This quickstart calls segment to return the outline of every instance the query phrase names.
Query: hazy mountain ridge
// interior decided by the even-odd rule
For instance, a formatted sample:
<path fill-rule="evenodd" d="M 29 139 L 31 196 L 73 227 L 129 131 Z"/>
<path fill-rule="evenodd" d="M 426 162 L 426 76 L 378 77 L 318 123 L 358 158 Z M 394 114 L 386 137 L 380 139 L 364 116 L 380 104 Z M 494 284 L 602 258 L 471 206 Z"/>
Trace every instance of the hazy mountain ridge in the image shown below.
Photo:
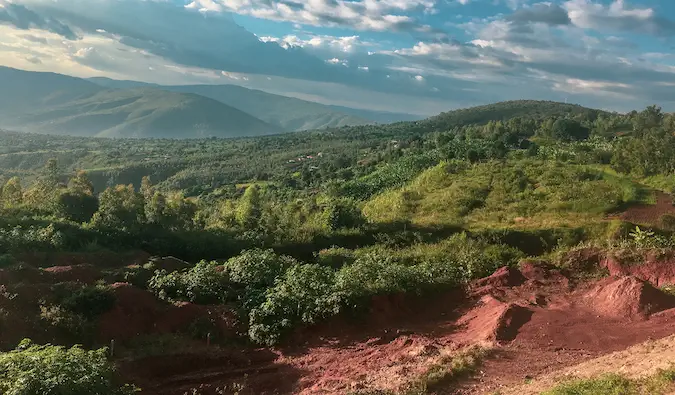
<path fill-rule="evenodd" d="M 99 77 L 95 77 L 88 80 L 103 86 L 111 88 L 126 88 L 144 86 L 151 86 L 171 91 L 193 93 L 214 99 L 248 113 L 262 120 L 290 131 L 322 129 L 334 127 L 415 120 L 423 118 L 419 116 L 389 112 L 365 110 L 340 106 L 326 105 L 240 86 L 228 84 L 220 85 L 189 85 L 167 86 L 131 81 L 120 81 Z"/>
<path fill-rule="evenodd" d="M 251 115 L 212 99 L 189 93 L 171 92 L 154 88 L 108 89 L 85 80 L 51 73 L 36 73 L 4 68 L 0 68 L 0 84 L 10 88 L 0 91 L 0 127 L 40 133 L 114 137 L 168 137 L 173 138 L 253 136 L 280 133 L 285 130 L 256 118 Z"/>

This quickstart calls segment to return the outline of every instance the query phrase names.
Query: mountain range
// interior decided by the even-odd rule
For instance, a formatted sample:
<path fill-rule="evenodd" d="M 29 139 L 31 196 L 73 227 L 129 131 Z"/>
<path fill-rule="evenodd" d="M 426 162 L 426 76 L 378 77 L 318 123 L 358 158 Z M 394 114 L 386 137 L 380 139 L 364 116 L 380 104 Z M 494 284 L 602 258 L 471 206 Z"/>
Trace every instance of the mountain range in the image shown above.
<path fill-rule="evenodd" d="M 0 67 L 0 128 L 40 133 L 108 137 L 167 138 L 230 137 L 265 135 L 342 126 L 392 122 L 419 118 L 411 115 L 378 112 L 325 105 L 234 85 L 197 85 L 163 86 L 133 81 L 120 81 L 104 78 L 83 79 L 52 73 L 33 72 Z"/>

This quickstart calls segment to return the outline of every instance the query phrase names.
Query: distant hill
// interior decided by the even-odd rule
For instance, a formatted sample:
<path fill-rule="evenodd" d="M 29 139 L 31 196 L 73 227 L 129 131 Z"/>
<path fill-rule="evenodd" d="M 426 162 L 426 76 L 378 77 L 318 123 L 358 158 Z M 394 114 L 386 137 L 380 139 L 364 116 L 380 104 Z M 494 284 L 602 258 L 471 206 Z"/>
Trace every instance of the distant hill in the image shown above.
<path fill-rule="evenodd" d="M 592 109 L 578 105 L 548 101 L 523 100 L 507 101 L 486 105 L 448 111 L 435 116 L 420 120 L 398 122 L 389 124 L 369 125 L 364 126 L 360 125 L 334 129 L 333 131 L 348 134 L 356 138 L 366 138 L 374 132 L 380 136 L 387 136 L 393 138 L 403 138 L 428 133 L 449 131 L 456 127 L 471 125 L 481 125 L 493 121 L 505 121 L 515 118 L 543 119 L 549 117 L 574 117 L 582 119 L 592 120 L 603 114 L 607 115 L 611 113 L 602 110 Z"/>
<path fill-rule="evenodd" d="M 515 100 L 449 111 L 418 122 L 418 124 L 427 128 L 446 130 L 456 126 L 475 124 L 483 124 L 493 121 L 503 121 L 518 117 L 525 117 L 539 119 L 554 116 L 579 116 L 593 119 L 602 114 L 610 114 L 605 111 L 587 108 L 579 105 L 548 101 L 524 100 Z"/>
<path fill-rule="evenodd" d="M 420 115 L 382 111 L 358 109 L 340 106 L 330 105 L 328 107 L 335 110 L 358 117 L 362 117 L 379 123 L 391 123 L 405 121 L 414 121 L 424 119 L 425 117 Z"/>
<path fill-rule="evenodd" d="M 72 100 L 87 98 L 103 90 L 103 88 L 91 82 L 81 79 L 54 73 L 30 72 L 0 66 L 0 114 L 13 114 L 44 107 Z"/>
<path fill-rule="evenodd" d="M 271 124 L 276 125 L 285 130 L 311 130 L 354 125 L 361 125 L 421 119 L 422 117 L 412 115 L 356 109 L 347 107 L 326 105 L 285 96 L 265 92 L 236 85 L 196 85 L 162 86 L 132 81 L 121 81 L 98 77 L 88 79 L 102 86 L 110 88 L 126 88 L 144 86 L 153 86 L 161 89 L 186 93 L 193 93 L 214 99 L 248 113 Z"/>
<path fill-rule="evenodd" d="M 267 123 L 251 115 L 212 99 L 189 93 L 171 92 L 154 88 L 109 89 L 85 80 L 52 73 L 38 73 L 18 70 L 2 67 L 0 73 L 0 127 L 40 133 L 76 135 L 82 136 L 129 137 L 168 137 L 173 138 L 254 136 L 281 133 L 284 129 Z"/>
<path fill-rule="evenodd" d="M 137 88 L 122 90 L 105 90 L 86 98 L 70 101 L 32 112 L 16 118 L 15 122 L 26 131 L 84 136 L 150 138 L 158 137 L 184 138 L 254 136 L 281 133 L 282 129 L 264 122 L 248 114 L 219 102 L 199 95 L 170 92 L 152 88 Z"/>
<path fill-rule="evenodd" d="M 286 130 L 309 130 L 352 125 L 358 125 L 375 123 L 370 120 L 335 111 L 326 106 L 320 104 L 268 93 L 263 91 L 250 89 L 235 85 L 191 85 L 189 86 L 165 86 L 161 88 L 173 91 L 194 93 L 217 100 L 228 105 L 239 109 L 267 122 L 278 126 Z"/>

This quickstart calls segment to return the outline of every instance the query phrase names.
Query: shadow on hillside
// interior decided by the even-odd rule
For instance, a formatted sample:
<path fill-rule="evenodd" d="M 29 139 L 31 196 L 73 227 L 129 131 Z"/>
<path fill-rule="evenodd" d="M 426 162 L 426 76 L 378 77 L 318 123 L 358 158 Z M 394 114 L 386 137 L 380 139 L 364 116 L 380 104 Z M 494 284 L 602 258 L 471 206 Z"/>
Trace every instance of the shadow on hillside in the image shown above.
<path fill-rule="evenodd" d="M 268 349 L 220 349 L 205 353 L 201 352 L 151 356 L 122 361 L 118 363 L 120 373 L 123 378 L 141 388 L 144 394 L 157 395 L 182 395 L 189 392 L 194 388 L 205 394 L 233 393 L 242 394 L 291 394 L 297 389 L 298 381 L 306 373 L 291 365 L 277 361 L 278 355 Z"/>
<path fill-rule="evenodd" d="M 459 329 L 455 322 L 471 305 L 462 289 L 448 291 L 422 296 L 399 294 L 374 297 L 369 308 L 352 314 L 344 314 L 334 317 L 323 323 L 299 329 L 288 338 L 282 348 L 285 354 L 292 355 L 302 354 L 313 347 L 346 347 L 362 344 L 374 345 L 387 344 L 402 336 L 414 334 L 429 337 L 441 337 L 455 332 Z"/>

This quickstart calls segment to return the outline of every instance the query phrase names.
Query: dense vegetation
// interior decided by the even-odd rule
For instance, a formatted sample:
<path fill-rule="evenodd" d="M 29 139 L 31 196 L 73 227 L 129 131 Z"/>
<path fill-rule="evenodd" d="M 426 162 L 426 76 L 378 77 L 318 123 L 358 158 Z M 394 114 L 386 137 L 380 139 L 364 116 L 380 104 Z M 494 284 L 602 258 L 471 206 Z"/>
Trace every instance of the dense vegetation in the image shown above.
<path fill-rule="evenodd" d="M 115 382 L 113 365 L 107 360 L 107 349 L 88 351 L 76 346 L 69 348 L 49 345 L 43 346 L 33 344 L 30 340 L 26 339 L 15 350 L 0 354 L 0 393 L 7 395 L 60 395 L 64 394 L 79 395 L 129 395 L 136 392 L 132 387 L 122 386 Z"/>
<path fill-rule="evenodd" d="M 142 249 L 154 255 L 172 255 L 198 264 L 180 271 L 155 270 L 150 264 L 125 273 L 125 279 L 165 300 L 234 306 L 253 343 L 272 345 L 280 342 L 296 328 L 320 322 L 338 314 L 353 316 L 368 308 L 373 296 L 396 294 L 426 295 L 451 289 L 529 256 L 543 256 L 584 242 L 632 237 L 632 242 L 673 245 L 668 217 L 655 232 L 638 230 L 628 237 L 628 227 L 606 216 L 629 205 L 654 201 L 656 192 L 675 193 L 675 117 L 655 107 L 627 114 L 613 114 L 550 102 L 509 102 L 451 113 L 419 122 L 351 127 L 251 139 L 153 140 L 107 140 L 3 133 L 0 143 L 0 170 L 5 178 L 1 192 L 0 254 L 14 254 L 29 251 L 82 251 Z M 111 301 L 104 286 L 78 290 L 58 305 L 85 320 L 109 307 Z"/>

